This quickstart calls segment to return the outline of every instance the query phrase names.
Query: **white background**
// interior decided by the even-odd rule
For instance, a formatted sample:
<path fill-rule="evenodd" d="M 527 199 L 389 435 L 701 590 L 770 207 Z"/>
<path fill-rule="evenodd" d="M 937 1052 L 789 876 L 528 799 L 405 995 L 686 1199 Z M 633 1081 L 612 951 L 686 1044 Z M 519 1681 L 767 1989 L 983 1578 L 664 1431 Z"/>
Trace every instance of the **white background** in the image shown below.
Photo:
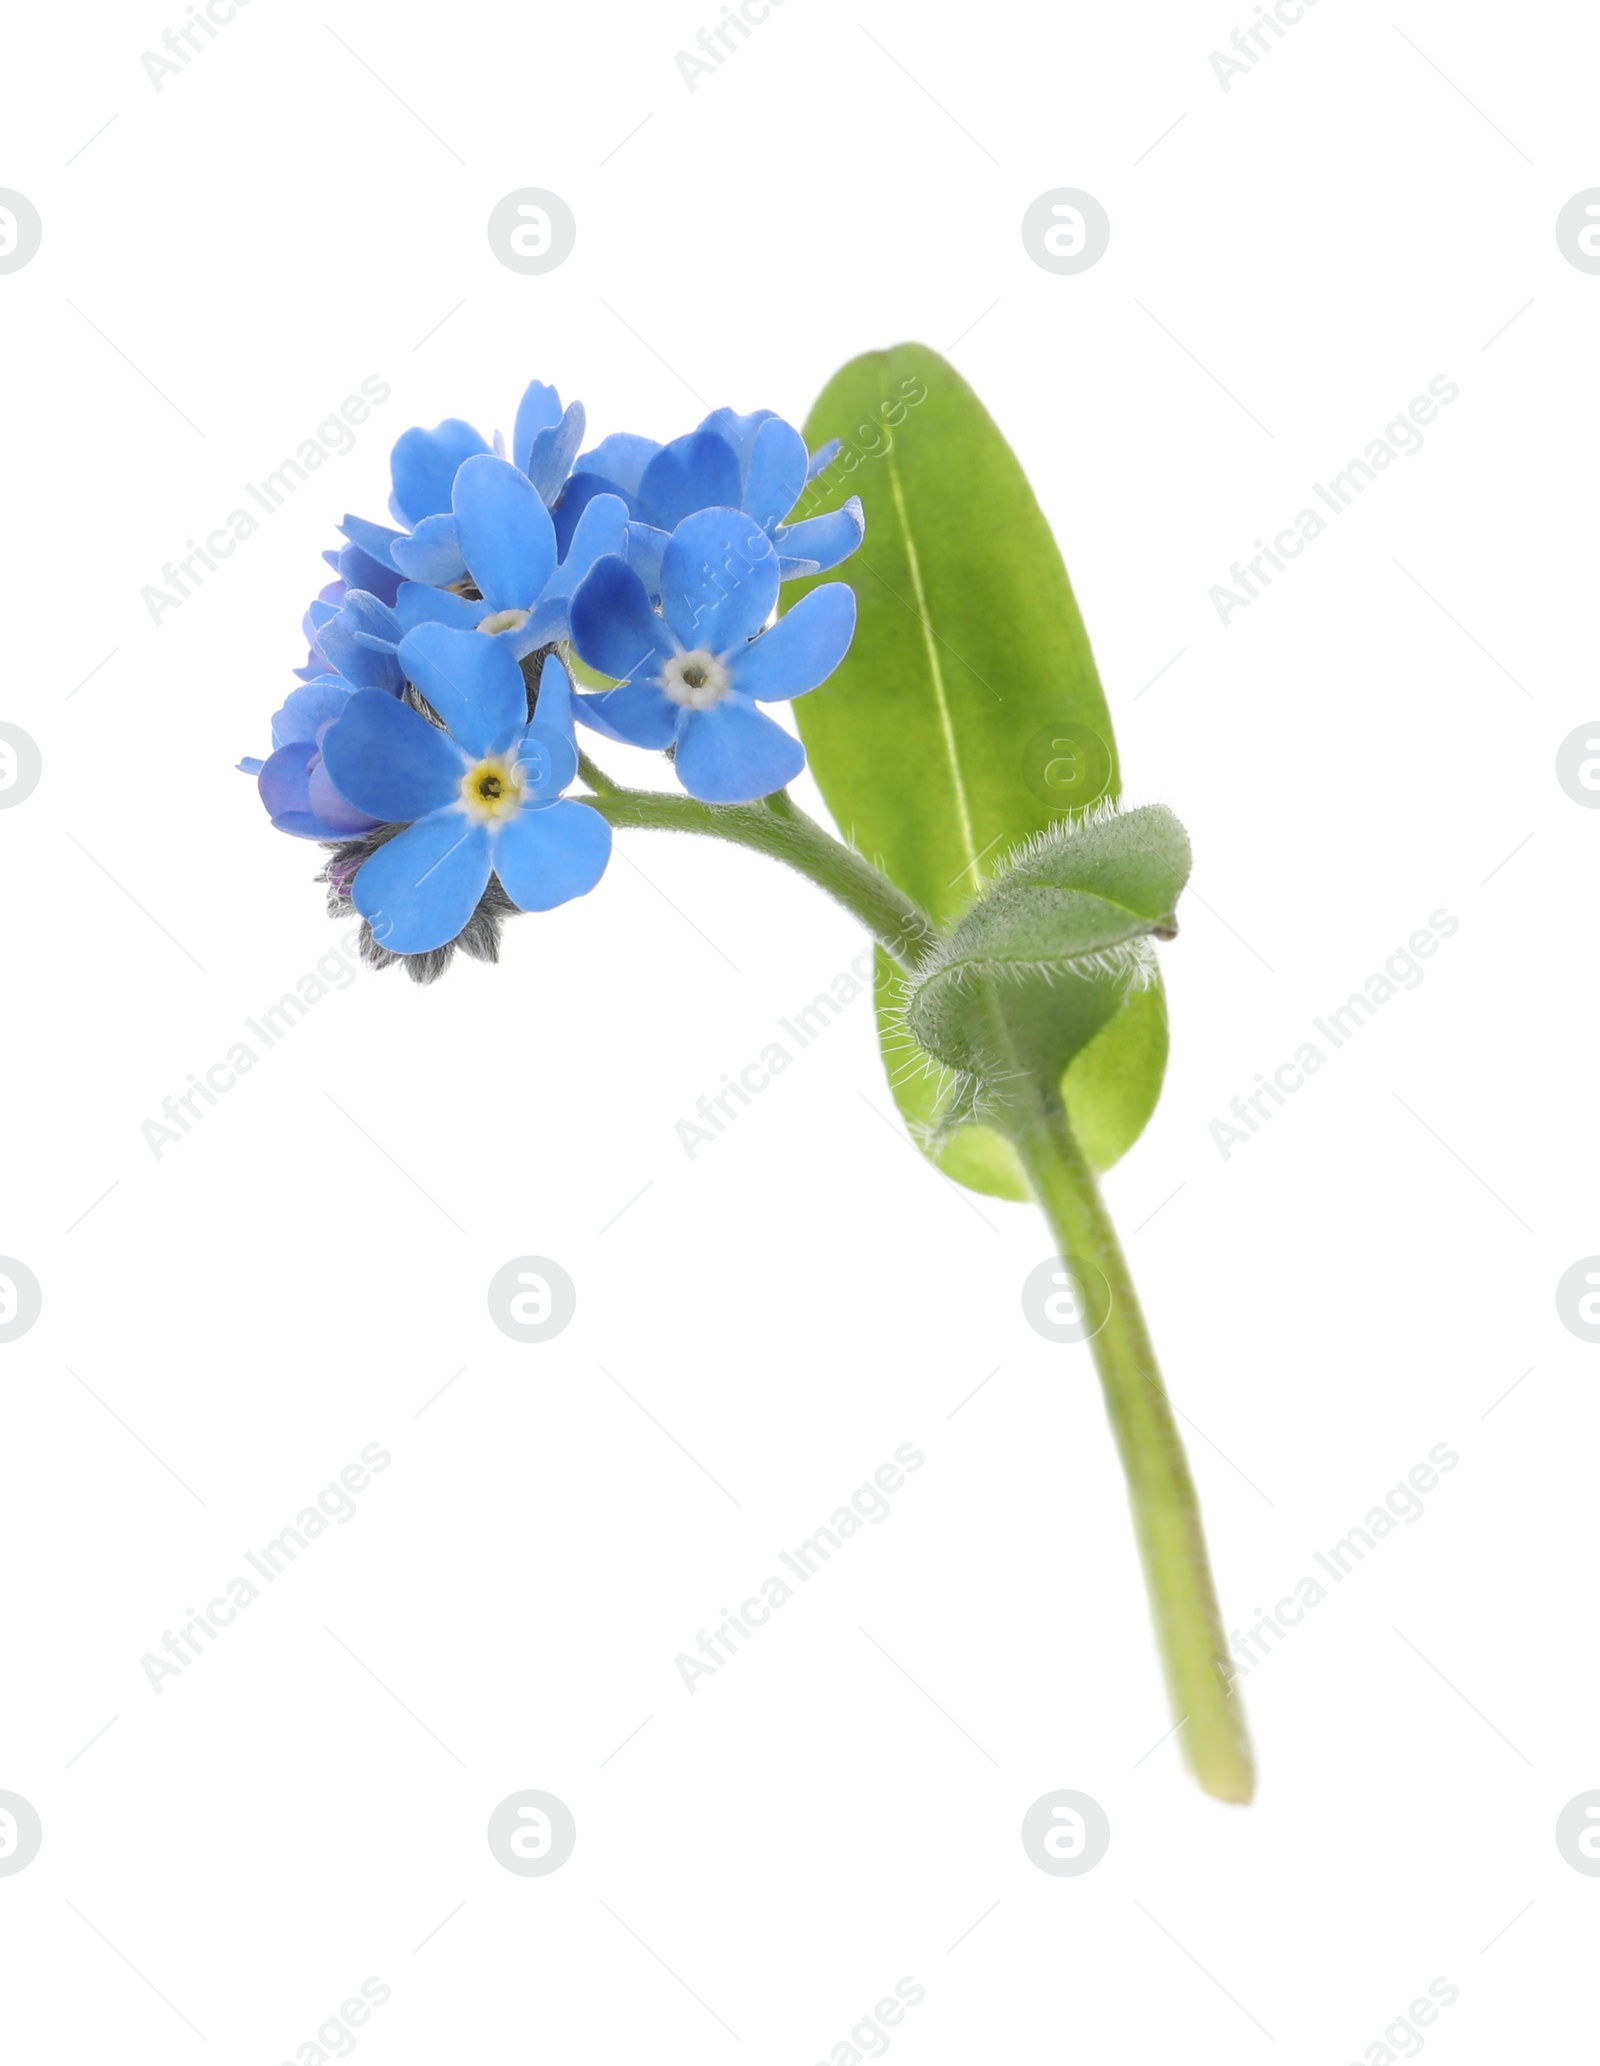
<path fill-rule="evenodd" d="M 39 741 L 44 782 L 0 822 L 10 980 L 2 1251 L 37 1272 L 44 1317 L 0 1354 L 1 1783 L 40 1812 L 40 1855 L 0 1885 L 6 2048 L 29 2061 L 316 2060 L 315 2031 L 372 1975 L 393 1995 L 356 2036 L 379 2059 L 849 2061 L 849 2032 L 907 1975 L 926 1996 L 889 2035 L 911 2060 L 1383 2060 L 1382 2032 L 1441 1975 L 1460 1995 L 1424 2035 L 1442 2062 L 1582 2055 L 1582 1980 L 1600 1888 L 1556 1851 L 1557 1811 L 1600 1780 L 1591 1618 L 1597 1354 L 1557 1320 L 1556 1279 L 1599 1245 L 1593 1191 L 1593 856 L 1600 823 L 1556 785 L 1557 746 L 1596 714 L 1592 600 L 1599 281 L 1561 258 L 1556 211 L 1599 178 L 1592 107 L 1600 31 L 1581 8 L 1323 1 L 1225 92 L 1207 60 L 1254 11 L 1176 5 L 961 12 L 789 0 L 691 94 L 673 59 L 718 12 L 253 3 L 157 92 L 139 61 L 176 16 L 106 4 L 24 12 L 10 28 L 0 177 L 41 211 L 43 249 L 0 285 L 6 351 L 3 717 Z M 593 897 L 511 928 L 500 968 L 461 964 L 431 991 L 363 970 L 158 1159 L 140 1129 L 334 944 L 308 846 L 273 835 L 234 759 L 263 751 L 344 509 L 382 518 L 393 437 L 451 413 L 504 429 L 529 376 L 585 399 L 592 429 L 675 435 L 716 403 L 802 414 L 844 358 L 905 337 L 950 351 L 1019 452 L 1064 547 L 1118 725 L 1130 796 L 1175 807 L 1198 854 L 1183 936 L 1165 951 L 1175 1051 L 1158 1117 L 1108 1185 L 1191 1444 L 1230 1627 L 1274 1602 L 1439 1442 L 1461 1463 L 1244 1685 L 1263 1777 L 1248 1811 L 1205 1800 L 1184 1773 L 1169 1728 L 1121 1485 L 1087 1356 L 1031 1332 L 1018 1293 L 1050 1244 L 1031 1210 L 959 1194 L 919 1161 L 893 1115 L 863 1002 L 692 1162 L 673 1127 L 861 949 L 856 928 L 801 881 L 738 852 L 630 834 Z M 672 1662 L 907 1441 L 928 1459 L 871 1526 L 692 1697 Z M 1306 555 L 1224 628 L 1207 592 L 1442 373 L 1461 396 Z M 1209 1125 L 1439 908 L 1459 933 L 1256 1137 L 1224 1159 Z M 394 1459 L 337 1525 L 159 1695 L 139 1663 L 370 1442 Z M 394 390 L 358 437 L 159 627 L 139 594 L 374 373 Z M 487 1279 L 525 1253 L 556 1257 L 578 1285 L 577 1319 L 547 1347 L 515 1345 L 489 1321 Z M 1105 1805 L 1112 1847 L 1085 1877 L 1041 1874 L 1017 1837 L 1028 1803 L 1068 1786 Z M 571 1805 L 578 1848 L 552 1877 L 510 1875 L 484 1841 L 491 1807 L 530 1786 Z M 527 184 L 569 200 L 579 241 L 559 271 L 518 277 L 487 246 L 490 207 Z M 1021 246 L 1024 207 L 1062 184 L 1103 200 L 1113 240 L 1092 272 L 1051 276 Z"/>

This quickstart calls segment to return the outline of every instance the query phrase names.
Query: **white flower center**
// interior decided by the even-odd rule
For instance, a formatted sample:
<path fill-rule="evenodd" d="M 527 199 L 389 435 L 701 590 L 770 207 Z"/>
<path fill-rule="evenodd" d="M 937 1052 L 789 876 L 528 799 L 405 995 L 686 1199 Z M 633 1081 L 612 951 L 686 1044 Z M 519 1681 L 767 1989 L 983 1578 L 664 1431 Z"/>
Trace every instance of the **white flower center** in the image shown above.
<path fill-rule="evenodd" d="M 461 785 L 461 796 L 468 816 L 481 824 L 501 822 L 516 814 L 523 800 L 523 781 L 521 771 L 517 764 L 501 756 L 484 758 L 465 773 Z"/>
<path fill-rule="evenodd" d="M 697 649 L 676 655 L 662 669 L 662 685 L 669 698 L 681 706 L 696 710 L 710 709 L 723 699 L 730 686 L 728 669 L 708 650 Z"/>
<path fill-rule="evenodd" d="M 504 632 L 521 630 L 528 623 L 530 612 L 520 609 L 508 609 L 486 615 L 477 626 L 477 630 L 485 634 L 494 635 Z"/>

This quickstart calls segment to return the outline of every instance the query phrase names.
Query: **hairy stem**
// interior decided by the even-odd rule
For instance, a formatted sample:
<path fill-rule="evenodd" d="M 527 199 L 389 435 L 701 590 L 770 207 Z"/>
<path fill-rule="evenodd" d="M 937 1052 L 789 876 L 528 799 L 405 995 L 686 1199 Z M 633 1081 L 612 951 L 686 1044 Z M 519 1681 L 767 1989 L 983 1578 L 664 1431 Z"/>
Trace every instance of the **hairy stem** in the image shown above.
<path fill-rule="evenodd" d="M 619 787 L 585 755 L 580 758 L 580 772 L 594 793 L 583 800 L 614 827 L 676 831 L 721 838 L 781 861 L 808 877 L 854 915 L 901 966 L 912 969 L 935 942 L 935 927 L 918 906 L 856 851 L 835 838 L 802 811 L 784 791 L 754 803 L 710 806 L 681 795 Z"/>
<path fill-rule="evenodd" d="M 1013 1141 L 1066 1265 L 1088 1264 L 1111 1290 L 1110 1311 L 1091 1344 L 1127 1483 L 1162 1662 L 1188 1762 L 1204 1790 L 1223 1801 L 1246 1802 L 1253 1796 L 1254 1764 L 1221 1627 L 1195 1488 L 1128 1268 L 1093 1174 L 1071 1131 L 1057 1091 L 1018 1072 L 999 1091 L 993 1122 Z M 808 877 L 852 913 L 903 968 L 914 969 L 937 940 L 937 929 L 918 906 L 866 860 L 809 818 L 784 791 L 750 804 L 708 805 L 677 794 L 623 788 L 583 755 L 579 770 L 593 793 L 584 800 L 617 828 L 668 830 L 721 838 L 781 861 Z M 1084 1310 L 1097 1304 L 1092 1280 L 1077 1280 Z"/>
<path fill-rule="evenodd" d="M 1195 1487 L 1128 1268 L 1093 1173 L 1073 1135 L 1060 1099 L 1020 1082 L 1009 1086 L 998 1120 L 1017 1148 L 1033 1189 L 1077 1286 L 1080 1311 L 1098 1313 L 1105 1295 L 1077 1264 L 1097 1271 L 1110 1291 L 1110 1313 L 1090 1342 L 1123 1466 L 1162 1660 L 1187 1762 L 1204 1790 L 1224 1802 L 1249 1802 L 1254 1788 L 1253 1758 L 1220 1620 Z"/>

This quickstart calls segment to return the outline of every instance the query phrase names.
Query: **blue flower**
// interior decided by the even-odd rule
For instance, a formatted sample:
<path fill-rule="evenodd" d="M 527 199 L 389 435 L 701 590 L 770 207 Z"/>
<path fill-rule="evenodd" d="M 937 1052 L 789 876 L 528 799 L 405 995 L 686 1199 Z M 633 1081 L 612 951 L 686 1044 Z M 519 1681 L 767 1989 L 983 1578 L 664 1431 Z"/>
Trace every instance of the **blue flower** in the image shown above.
<path fill-rule="evenodd" d="M 307 615 L 313 631 L 313 648 L 339 676 L 354 688 L 382 690 L 397 698 L 405 688 L 406 676 L 397 651 L 406 629 L 395 612 L 372 593 L 353 588 L 334 601 L 331 611 L 322 611 L 320 597 Z"/>
<path fill-rule="evenodd" d="M 853 496 L 838 510 L 790 524 L 786 520 L 803 496 L 805 488 L 828 467 L 842 443 L 836 438 L 808 456 L 801 435 L 771 411 L 758 410 L 742 416 L 725 408 L 713 411 L 699 428 L 714 431 L 733 447 L 739 459 L 744 493 L 738 506 L 756 518 L 779 554 L 785 581 L 798 574 L 830 571 L 856 550 L 864 535 L 864 512 L 859 496 Z"/>
<path fill-rule="evenodd" d="M 609 824 L 585 804 L 561 796 L 577 771 L 569 678 L 554 655 L 545 660 L 532 721 L 522 671 L 505 642 L 440 624 L 425 624 L 405 635 L 398 658 L 405 674 L 439 720 L 437 724 L 379 688 L 354 692 L 322 741 L 323 760 L 339 793 L 379 820 L 407 826 L 364 861 L 349 890 L 379 947 L 401 955 L 423 955 L 456 939 L 471 920 L 493 874 L 510 900 L 523 911 L 550 909 L 593 888 L 604 871 L 612 844 Z"/>
<path fill-rule="evenodd" d="M 339 580 L 325 586 L 311 602 L 301 620 L 301 627 L 309 648 L 305 667 L 294 670 L 301 682 L 308 682 L 319 675 L 332 671 L 330 663 L 318 644 L 318 637 L 321 627 L 337 614 L 347 591 L 345 582 Z"/>
<path fill-rule="evenodd" d="M 627 507 L 620 497 L 599 494 L 587 502 L 558 565 L 556 531 L 539 491 L 522 470 L 490 454 L 477 454 L 459 466 L 452 488 L 452 516 L 465 571 L 480 594 L 478 600 L 419 583 L 403 583 L 395 600 L 396 617 L 407 631 L 425 622 L 442 622 L 460 629 L 473 629 L 504 639 L 517 659 L 568 636 L 570 594 L 599 556 L 625 552 L 628 528 Z"/>
<path fill-rule="evenodd" d="M 451 499 L 456 472 L 469 459 L 492 450 L 472 425 L 451 417 L 430 430 L 415 427 L 402 434 L 392 450 L 390 512 L 405 529 L 400 531 L 347 514 L 340 528 L 347 540 L 371 558 L 414 581 L 442 586 L 461 580 L 467 570 Z M 546 507 L 554 502 L 566 482 L 587 422 L 581 402 L 563 409 L 556 389 L 534 380 L 519 402 L 512 436 L 511 462 L 531 483 Z M 503 458 L 505 447 L 497 432 L 493 452 Z"/>
<path fill-rule="evenodd" d="M 358 589 L 377 595 L 381 601 L 393 607 L 402 578 L 393 565 L 378 560 L 358 544 L 347 543 L 341 548 L 325 551 L 321 557 L 338 573 L 339 584 L 346 590 Z"/>
<path fill-rule="evenodd" d="M 354 690 L 334 674 L 322 674 L 292 691 L 272 721 L 273 753 L 265 760 L 244 760 L 240 768 L 257 777 L 259 794 L 275 828 L 296 836 L 327 842 L 345 841 L 373 830 L 379 822 L 351 804 L 336 788 L 322 759 L 321 742 L 329 727 L 342 715 Z"/>
<path fill-rule="evenodd" d="M 579 586 L 571 606 L 573 644 L 583 661 L 620 684 L 609 691 L 579 698 L 576 714 L 587 724 L 611 738 L 644 747 L 673 748 L 676 773 L 689 794 L 708 803 L 747 802 L 782 788 L 804 767 L 804 750 L 792 736 L 756 707 L 758 702 L 791 699 L 817 686 L 840 664 L 851 642 L 857 613 L 853 591 L 843 582 L 816 588 L 769 630 L 761 632 L 779 594 L 780 557 L 753 517 L 730 508 L 711 508 L 689 516 L 677 525 L 663 551 L 660 616 L 638 572 L 620 556 L 602 557 Z"/>
<path fill-rule="evenodd" d="M 602 493 L 622 496 L 631 516 L 628 557 L 653 595 L 659 593 L 660 564 L 667 537 L 687 516 L 711 507 L 737 508 L 754 519 L 779 556 L 782 580 L 831 570 L 857 549 L 865 532 L 860 497 L 853 497 L 839 510 L 791 524 L 785 521 L 811 479 L 831 461 L 837 441 L 809 457 L 799 432 L 772 412 L 761 410 L 742 416 L 721 408 L 708 415 L 698 429 L 665 445 L 627 433 L 608 436 L 590 453 L 581 455 L 556 512 L 557 536 L 565 544 L 589 500 Z"/>

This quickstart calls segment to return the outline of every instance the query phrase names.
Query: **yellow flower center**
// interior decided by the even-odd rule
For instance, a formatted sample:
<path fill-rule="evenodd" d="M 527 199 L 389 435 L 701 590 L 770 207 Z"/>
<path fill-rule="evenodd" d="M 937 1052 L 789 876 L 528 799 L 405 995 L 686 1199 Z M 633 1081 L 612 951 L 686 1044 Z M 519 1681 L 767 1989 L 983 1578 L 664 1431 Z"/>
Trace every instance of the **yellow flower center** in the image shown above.
<path fill-rule="evenodd" d="M 496 755 L 478 762 L 462 778 L 461 795 L 469 817 L 479 822 L 490 823 L 502 821 L 516 814 L 523 800 L 523 786 L 520 771 L 514 763 Z"/>

